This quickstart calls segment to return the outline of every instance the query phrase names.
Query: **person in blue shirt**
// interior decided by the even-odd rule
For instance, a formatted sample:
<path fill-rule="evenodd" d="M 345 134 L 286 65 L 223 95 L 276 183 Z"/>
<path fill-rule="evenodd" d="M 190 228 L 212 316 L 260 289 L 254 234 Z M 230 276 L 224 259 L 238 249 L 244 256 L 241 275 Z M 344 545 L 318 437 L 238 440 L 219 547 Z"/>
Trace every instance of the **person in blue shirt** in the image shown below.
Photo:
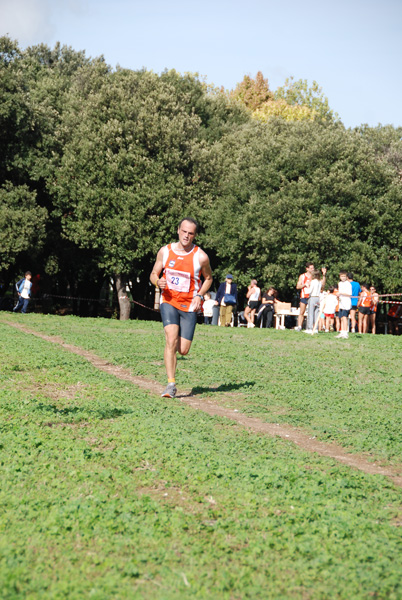
<path fill-rule="evenodd" d="M 356 281 L 354 281 L 354 274 L 348 271 L 347 276 L 347 280 L 351 283 L 352 287 L 351 309 L 350 312 L 351 332 L 356 332 L 356 313 L 358 301 L 359 294 L 361 293 L 361 288 L 360 284 Z"/>

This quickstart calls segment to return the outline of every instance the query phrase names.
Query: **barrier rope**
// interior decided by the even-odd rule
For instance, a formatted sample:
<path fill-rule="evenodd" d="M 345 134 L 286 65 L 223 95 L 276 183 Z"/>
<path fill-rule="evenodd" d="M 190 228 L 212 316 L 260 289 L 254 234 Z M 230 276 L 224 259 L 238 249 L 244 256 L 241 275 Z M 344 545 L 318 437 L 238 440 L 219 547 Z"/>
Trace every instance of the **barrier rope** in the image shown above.
<path fill-rule="evenodd" d="M 103 303 L 107 302 L 107 299 L 99 299 L 79 297 L 51 294 L 43 294 L 42 299 L 53 298 L 71 300 Z M 150 311 L 158 313 L 161 311 L 145 305 L 135 300 L 131 300 L 126 296 L 120 296 L 119 299 L 127 299 L 133 304 L 135 304 Z M 401 305 L 402 301 L 388 300 L 390 299 L 384 300 L 379 299 L 378 302 L 380 304 L 394 304 Z M 385 298 L 397 296 L 399 297 L 402 296 L 402 293 L 390 293 L 386 294 L 376 294 L 380 298 Z M 36 302 L 40 301 L 41 298 L 32 298 L 31 301 Z M 350 296 L 353 298 L 358 298 L 358 296 Z"/>
<path fill-rule="evenodd" d="M 45 294 L 41 297 L 44 299 L 49 298 L 56 298 L 63 299 L 76 300 L 92 302 L 107 302 L 107 299 L 98 299 L 78 297 L 61 295 L 49 294 Z M 127 296 L 120 296 L 119 299 L 128 299 L 132 303 L 154 312 L 159 312 L 159 310 L 154 309 L 139 302 L 134 300 L 130 300 Z M 34 299 L 32 300 L 38 301 L 38 299 Z"/>
<path fill-rule="evenodd" d="M 77 297 L 61 295 L 49 294 L 43 294 L 42 299 L 52 298 L 67 299 L 84 301 L 95 302 L 106 302 L 106 299 L 97 299 L 89 298 Z"/>

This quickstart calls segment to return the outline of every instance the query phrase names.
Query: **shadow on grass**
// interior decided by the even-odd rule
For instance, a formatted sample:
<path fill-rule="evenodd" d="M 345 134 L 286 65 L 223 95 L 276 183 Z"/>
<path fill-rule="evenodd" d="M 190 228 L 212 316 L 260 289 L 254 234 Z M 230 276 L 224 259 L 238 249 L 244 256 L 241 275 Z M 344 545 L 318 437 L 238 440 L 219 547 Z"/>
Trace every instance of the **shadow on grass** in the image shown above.
<path fill-rule="evenodd" d="M 98 409 L 94 410 L 76 406 L 72 407 L 60 408 L 53 404 L 45 404 L 41 403 L 36 405 L 34 410 L 45 413 L 50 413 L 65 416 L 75 415 L 82 413 L 85 415 L 92 415 L 100 419 L 110 419 L 118 417 L 135 412 L 131 409 L 124 409 L 112 408 Z"/>
<path fill-rule="evenodd" d="M 191 393 L 188 395 L 192 396 L 204 394 L 218 393 L 227 392 L 232 392 L 237 390 L 241 390 L 251 388 L 255 385 L 255 381 L 247 381 L 242 383 L 236 384 L 223 384 L 217 387 L 203 387 L 199 386 L 192 388 Z"/>

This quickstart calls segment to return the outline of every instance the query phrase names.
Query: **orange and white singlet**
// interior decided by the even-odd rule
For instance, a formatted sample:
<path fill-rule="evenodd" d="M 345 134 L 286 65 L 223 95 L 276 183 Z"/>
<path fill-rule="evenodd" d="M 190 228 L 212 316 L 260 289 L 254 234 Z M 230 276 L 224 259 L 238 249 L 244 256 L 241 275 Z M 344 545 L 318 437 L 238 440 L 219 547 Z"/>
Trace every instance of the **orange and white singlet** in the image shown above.
<path fill-rule="evenodd" d="M 193 312 L 191 305 L 192 301 L 199 291 L 201 287 L 201 266 L 199 260 L 199 247 L 194 245 L 191 251 L 185 254 L 178 254 L 173 249 L 174 244 L 169 244 L 163 248 L 163 277 L 167 280 L 167 285 L 161 294 L 161 304 L 165 302 L 184 312 Z"/>
<path fill-rule="evenodd" d="M 368 308 L 371 308 L 372 302 L 372 298 L 370 293 L 368 292 L 364 292 L 364 290 L 361 294 L 360 298 L 361 300 L 360 306 Z"/>
<path fill-rule="evenodd" d="M 306 273 L 305 273 L 301 276 L 303 277 L 302 281 L 303 285 L 309 285 L 311 281 L 311 276 L 310 276 Z M 309 293 L 307 292 L 305 287 L 303 287 L 300 291 L 300 298 L 309 298 Z"/>

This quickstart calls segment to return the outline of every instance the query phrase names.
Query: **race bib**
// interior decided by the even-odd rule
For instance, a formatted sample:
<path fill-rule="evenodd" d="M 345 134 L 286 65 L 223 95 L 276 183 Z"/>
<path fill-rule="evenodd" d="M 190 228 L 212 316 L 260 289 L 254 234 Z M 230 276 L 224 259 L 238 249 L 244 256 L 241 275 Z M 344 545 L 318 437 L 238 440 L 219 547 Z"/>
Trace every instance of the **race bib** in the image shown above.
<path fill-rule="evenodd" d="M 168 288 L 173 291 L 179 292 L 183 292 L 187 293 L 190 289 L 190 284 L 191 278 L 189 273 L 179 271 L 171 269 L 166 269 L 165 274 Z"/>

